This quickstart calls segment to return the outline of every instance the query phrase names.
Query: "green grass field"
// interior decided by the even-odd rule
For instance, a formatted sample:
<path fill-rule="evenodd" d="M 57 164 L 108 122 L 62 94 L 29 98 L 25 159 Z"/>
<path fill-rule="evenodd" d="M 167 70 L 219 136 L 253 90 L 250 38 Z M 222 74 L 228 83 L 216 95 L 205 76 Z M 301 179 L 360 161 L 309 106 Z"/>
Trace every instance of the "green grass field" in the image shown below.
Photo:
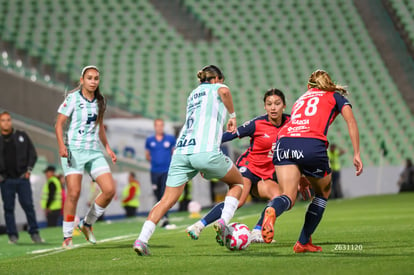
<path fill-rule="evenodd" d="M 214 230 L 208 226 L 197 241 L 192 240 L 183 232 L 187 226 L 196 220 L 188 218 L 188 213 L 172 213 L 169 218 L 179 227 L 175 230 L 157 229 L 150 242 L 152 257 L 138 257 L 132 249 L 132 245 L 144 221 L 144 217 L 110 223 L 98 223 L 94 230 L 98 241 L 96 245 L 87 244 L 81 235 L 74 237 L 75 248 L 71 250 L 61 250 L 61 228 L 43 229 L 40 233 L 47 243 L 39 245 L 32 244 L 28 235 L 23 232 L 17 245 L 7 245 L 7 236 L 0 235 L 0 274 L 184 274 L 306 274 L 310 273 L 323 274 L 414 274 L 414 193 L 407 194 L 365 197 L 354 199 L 329 201 L 322 221 L 313 237 L 313 243 L 323 246 L 323 252 L 314 254 L 294 254 L 292 248 L 300 232 L 307 203 L 303 202 L 299 203 L 290 211 L 283 214 L 276 223 L 276 244 L 253 244 L 245 251 L 232 252 L 216 244 Z M 244 223 L 253 227 L 264 204 L 252 204 L 238 210 L 233 220 Z"/>

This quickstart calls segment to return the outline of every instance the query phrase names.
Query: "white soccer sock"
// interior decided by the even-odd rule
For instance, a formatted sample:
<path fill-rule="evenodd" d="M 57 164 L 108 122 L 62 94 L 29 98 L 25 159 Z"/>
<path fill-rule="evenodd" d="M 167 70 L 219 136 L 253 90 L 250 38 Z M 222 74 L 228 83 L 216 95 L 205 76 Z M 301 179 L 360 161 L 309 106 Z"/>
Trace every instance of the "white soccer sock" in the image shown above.
<path fill-rule="evenodd" d="M 226 225 L 228 224 L 232 217 L 233 217 L 238 205 L 239 201 L 234 197 L 230 196 L 226 196 L 225 198 L 224 205 L 222 212 L 221 217 L 224 221 Z"/>
<path fill-rule="evenodd" d="M 156 226 L 157 225 L 152 222 L 153 221 L 147 220 L 144 224 L 142 229 L 139 235 L 138 239 L 145 243 L 149 243 L 148 242 L 155 230 Z"/>
<path fill-rule="evenodd" d="M 74 222 L 71 222 L 63 221 L 63 224 L 62 229 L 64 238 L 67 238 L 72 237 L 73 233 L 74 226 Z"/>
<path fill-rule="evenodd" d="M 200 219 L 199 221 L 196 222 L 196 226 L 201 227 L 199 228 L 204 229 L 205 228 L 205 224 L 204 226 L 203 221 L 202 223 Z"/>
<path fill-rule="evenodd" d="M 95 203 L 94 203 L 89 210 L 84 220 L 85 222 L 86 223 L 90 225 L 94 224 L 99 217 L 102 216 L 106 208 L 101 207 Z"/>

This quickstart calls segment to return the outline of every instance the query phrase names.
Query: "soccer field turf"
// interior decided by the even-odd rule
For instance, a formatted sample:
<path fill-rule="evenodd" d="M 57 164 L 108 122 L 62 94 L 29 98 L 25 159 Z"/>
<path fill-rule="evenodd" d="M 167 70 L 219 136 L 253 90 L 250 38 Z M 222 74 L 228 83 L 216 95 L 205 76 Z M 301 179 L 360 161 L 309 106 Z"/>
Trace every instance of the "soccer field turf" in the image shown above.
<path fill-rule="evenodd" d="M 47 243 L 39 245 L 32 244 L 27 233 L 22 231 L 18 245 L 7 245 L 7 236 L 0 235 L 0 274 L 191 274 L 305 274 L 309 273 L 326 274 L 414 274 L 414 193 L 405 194 L 363 197 L 361 198 L 329 201 L 322 221 L 313 237 L 313 242 L 323 247 L 323 253 L 294 254 L 292 249 L 301 229 L 307 202 L 300 202 L 290 211 L 285 213 L 277 220 L 275 238 L 278 242 L 271 244 L 252 244 L 246 251 L 230 251 L 216 244 L 214 230 L 208 226 L 197 241 L 191 240 L 184 231 L 195 220 L 188 218 L 188 213 L 171 213 L 170 218 L 178 227 L 174 231 L 157 228 L 150 242 L 152 256 L 139 258 L 133 250 L 132 245 L 144 221 L 142 217 L 130 220 L 115 221 L 111 223 L 97 223 L 94 229 L 98 242 L 95 246 L 85 242 L 83 236 L 74 236 L 75 249 L 63 251 L 60 247 L 62 241 L 61 228 L 42 229 L 41 234 Z M 238 210 L 232 221 L 238 221 L 253 227 L 265 203 L 246 206 Z"/>

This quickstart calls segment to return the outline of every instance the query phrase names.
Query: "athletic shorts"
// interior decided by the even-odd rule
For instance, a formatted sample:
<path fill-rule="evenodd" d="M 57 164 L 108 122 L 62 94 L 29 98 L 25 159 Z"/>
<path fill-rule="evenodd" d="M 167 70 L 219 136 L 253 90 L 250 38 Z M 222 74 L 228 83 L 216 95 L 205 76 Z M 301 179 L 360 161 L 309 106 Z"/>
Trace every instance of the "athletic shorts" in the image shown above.
<path fill-rule="evenodd" d="M 198 172 L 202 173 L 204 178 L 209 179 L 215 178 L 220 179 L 224 177 L 233 166 L 233 162 L 221 152 L 201 152 L 203 153 L 190 154 L 186 155 L 182 154 L 174 154 L 169 169 L 168 176 L 166 185 L 170 187 L 178 187 L 192 179 Z"/>
<path fill-rule="evenodd" d="M 298 138 L 284 137 L 277 141 L 272 162 L 276 165 L 288 165 L 292 164 L 297 165 L 304 175 L 318 178 L 322 178 L 331 173 L 331 170 L 327 153 L 327 142 L 322 140 L 311 138 Z"/>
<path fill-rule="evenodd" d="M 264 180 L 270 179 L 275 181 L 277 182 L 275 173 L 272 178 L 262 178 L 251 172 L 248 168 L 244 166 L 241 166 L 238 168 L 240 173 L 241 173 L 243 177 L 248 178 L 252 183 L 253 184 L 257 184 L 259 181 Z"/>
<path fill-rule="evenodd" d="M 93 150 L 75 150 L 71 149 L 73 150 L 68 150 L 68 158 L 61 157 L 61 162 L 63 170 L 65 176 L 72 174 L 79 174 L 83 175 L 84 171 L 88 172 L 91 177 L 95 180 L 99 176 L 105 173 L 111 173 L 110 168 L 102 152 Z"/>
<path fill-rule="evenodd" d="M 241 173 L 243 177 L 248 179 L 250 180 L 252 185 L 250 190 L 249 193 L 254 197 L 260 198 L 258 195 L 253 193 L 252 191 L 254 186 L 257 186 L 260 181 L 270 179 L 276 182 L 277 185 L 277 182 L 275 174 L 274 174 L 273 178 L 267 178 L 265 179 L 258 176 L 251 172 L 248 168 L 244 166 L 240 166 L 239 168 L 239 172 Z M 257 190 L 257 187 L 256 188 Z"/>

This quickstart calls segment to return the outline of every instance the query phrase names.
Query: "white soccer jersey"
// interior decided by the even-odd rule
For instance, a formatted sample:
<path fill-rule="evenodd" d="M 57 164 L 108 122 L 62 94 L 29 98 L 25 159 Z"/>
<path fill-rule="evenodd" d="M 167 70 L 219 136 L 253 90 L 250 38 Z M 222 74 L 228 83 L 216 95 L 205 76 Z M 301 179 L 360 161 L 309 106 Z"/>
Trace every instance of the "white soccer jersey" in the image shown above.
<path fill-rule="evenodd" d="M 194 90 L 191 93 L 187 100 L 187 108 L 186 121 L 181 131 L 176 147 L 175 153 L 180 154 L 190 154 L 204 152 L 219 151 L 227 111 L 218 93 L 218 89 L 221 87 L 228 87 L 223 84 L 216 84 L 202 83 Z"/>
<path fill-rule="evenodd" d="M 66 133 L 66 138 L 65 142 L 69 149 L 94 150 L 100 150 L 99 129 L 99 124 L 95 128 L 95 123 L 97 119 L 98 111 L 98 106 L 96 98 L 90 101 L 83 96 L 80 90 L 69 94 L 59 108 L 57 112 L 69 117 L 68 127 Z"/>

